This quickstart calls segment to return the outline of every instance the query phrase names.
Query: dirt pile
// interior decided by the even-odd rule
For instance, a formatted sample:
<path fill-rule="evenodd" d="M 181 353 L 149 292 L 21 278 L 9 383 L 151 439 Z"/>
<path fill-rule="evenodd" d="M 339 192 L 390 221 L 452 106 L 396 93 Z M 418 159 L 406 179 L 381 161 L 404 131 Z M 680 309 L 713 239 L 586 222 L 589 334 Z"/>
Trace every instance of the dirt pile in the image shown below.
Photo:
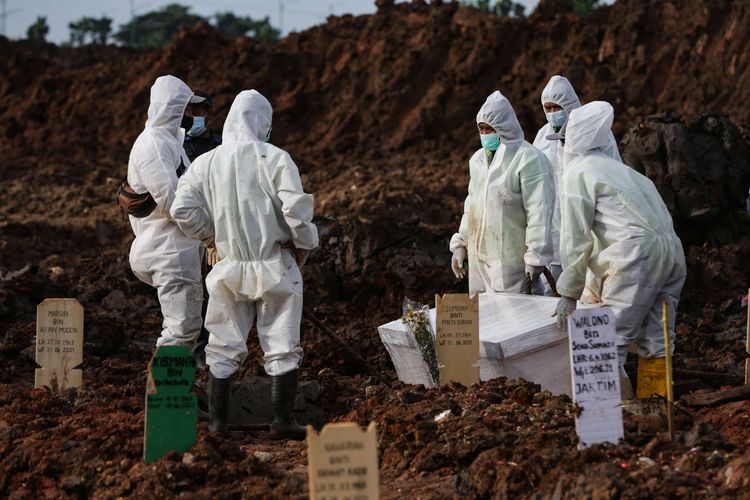
<path fill-rule="evenodd" d="M 673 216 L 675 227 L 685 246 L 707 242 L 722 244 L 728 243 L 748 234 L 750 220 L 743 204 L 750 184 L 750 150 L 739 129 L 724 116 L 704 115 L 691 120 L 687 125 L 674 117 L 654 116 L 630 128 L 621 141 L 623 161 L 653 180 Z"/>
<path fill-rule="evenodd" d="M 568 76 L 584 100 L 603 99 L 613 102 L 617 115 L 615 130 L 618 136 L 632 123 L 653 113 L 671 111 L 688 118 L 706 111 L 724 111 L 737 123 L 748 122 L 748 110 L 737 104 L 750 98 L 750 29 L 750 9 L 744 2 L 692 0 L 622 0 L 585 18 L 578 17 L 560 0 L 548 1 L 529 18 L 511 19 L 485 14 L 453 3 L 429 6 L 420 1 L 382 9 L 372 16 L 330 18 L 327 24 L 289 36 L 277 43 L 263 44 L 244 39 L 227 41 L 206 24 L 181 33 L 167 50 L 142 53 L 112 47 L 72 49 L 21 42 L 0 41 L 3 59 L 0 63 L 0 151 L 21 157 L 62 158 L 75 162 L 104 158 L 123 161 L 144 117 L 149 87 L 157 75 L 171 73 L 213 94 L 221 119 L 239 89 L 259 88 L 275 106 L 274 140 L 299 157 L 309 158 L 312 153 L 349 153 L 377 158 L 391 150 L 435 150 L 465 158 L 465 151 L 476 144 L 473 117 L 487 94 L 500 88 L 515 106 L 528 140 L 544 122 L 538 98 L 548 78 L 557 72 Z"/>

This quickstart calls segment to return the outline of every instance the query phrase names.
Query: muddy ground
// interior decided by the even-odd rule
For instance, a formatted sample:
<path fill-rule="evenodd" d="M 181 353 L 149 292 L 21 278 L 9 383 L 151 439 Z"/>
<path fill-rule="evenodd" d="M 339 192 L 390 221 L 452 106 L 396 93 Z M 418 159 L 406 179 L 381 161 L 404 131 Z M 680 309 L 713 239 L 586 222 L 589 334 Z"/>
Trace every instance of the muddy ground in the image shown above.
<path fill-rule="evenodd" d="M 141 461 L 145 372 L 161 322 L 156 294 L 130 274 L 127 257 L 132 235 L 113 198 L 117 182 L 125 173 L 128 151 L 144 120 L 149 86 L 157 74 L 172 73 L 215 96 L 219 126 L 237 90 L 255 86 L 275 105 L 273 142 L 289 150 L 299 165 L 306 188 L 315 194 L 321 245 L 305 266 L 305 304 L 378 368 L 380 377 L 372 377 L 309 324 L 303 322 L 303 380 L 317 380 L 324 390 L 318 403 L 330 421 L 378 422 L 382 487 L 383 497 L 636 497 L 744 495 L 750 480 L 750 403 L 740 401 L 700 410 L 678 404 L 678 440 L 668 443 L 654 423 L 627 416 L 625 443 L 577 450 L 571 402 L 523 381 L 498 379 L 470 388 L 430 390 L 399 384 L 375 327 L 398 316 L 404 295 L 428 303 L 437 292 L 466 291 L 450 274 L 447 241 L 457 226 L 468 180 L 465 161 L 477 146 L 473 117 L 486 94 L 499 87 L 515 104 L 529 141 L 543 122 L 538 97 L 550 74 L 565 72 L 585 99 L 609 99 L 618 111 L 615 127 L 624 160 L 653 179 L 671 210 L 688 256 L 689 275 L 680 309 L 675 366 L 677 396 L 742 383 L 745 315 L 741 300 L 750 282 L 750 226 L 743 210 L 750 174 L 746 101 L 750 78 L 748 8 L 743 2 L 622 0 L 583 19 L 573 15 L 560 0 L 549 0 L 529 19 L 508 20 L 451 5 L 402 4 L 370 16 L 331 18 L 326 24 L 267 45 L 248 40 L 226 41 L 205 25 L 183 31 L 166 50 L 138 53 L 113 47 L 73 49 L 0 39 L 0 301 L 0 493 L 6 497 L 103 498 L 134 496 L 303 497 L 307 495 L 305 444 L 268 442 L 264 432 L 237 432 L 229 439 L 208 433 L 201 422 L 196 447 L 147 466 Z M 33 389 L 35 308 L 46 297 L 76 297 L 85 307 L 84 388 L 59 395 Z M 259 352 L 252 338 L 245 373 L 262 375 Z M 197 47 L 212 57 L 189 58 Z M 450 416 L 437 424 L 435 415 L 451 409 Z"/>

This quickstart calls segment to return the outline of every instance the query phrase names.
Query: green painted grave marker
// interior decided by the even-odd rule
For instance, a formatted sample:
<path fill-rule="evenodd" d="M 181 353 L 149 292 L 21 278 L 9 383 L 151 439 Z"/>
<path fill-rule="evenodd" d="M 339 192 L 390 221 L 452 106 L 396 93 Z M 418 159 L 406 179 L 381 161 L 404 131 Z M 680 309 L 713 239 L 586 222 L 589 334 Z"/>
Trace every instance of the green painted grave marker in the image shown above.
<path fill-rule="evenodd" d="M 146 394 L 144 457 L 146 463 L 154 462 L 170 451 L 182 453 L 192 446 L 196 441 L 196 433 L 197 397 L 192 391 L 196 365 L 189 349 L 184 346 L 163 346 L 158 348 L 150 363 Z"/>

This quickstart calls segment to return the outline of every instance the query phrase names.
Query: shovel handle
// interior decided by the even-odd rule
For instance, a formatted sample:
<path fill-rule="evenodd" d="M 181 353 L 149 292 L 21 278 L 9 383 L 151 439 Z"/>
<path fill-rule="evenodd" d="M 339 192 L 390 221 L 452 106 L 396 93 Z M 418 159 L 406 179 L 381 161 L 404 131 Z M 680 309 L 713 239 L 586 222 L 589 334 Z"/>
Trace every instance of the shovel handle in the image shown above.
<path fill-rule="evenodd" d="M 556 282 L 551 272 L 548 268 L 545 267 L 543 274 L 547 280 L 550 287 L 552 291 L 555 295 L 556 297 L 560 297 L 560 296 L 557 290 L 556 283 Z"/>
<path fill-rule="evenodd" d="M 552 291 L 556 297 L 560 297 L 557 291 L 556 282 L 550 270 L 545 267 L 543 272 L 543 276 L 547 279 L 549 285 Z M 532 295 L 532 282 L 530 274 L 526 272 L 524 283 L 524 293 L 528 295 Z"/>

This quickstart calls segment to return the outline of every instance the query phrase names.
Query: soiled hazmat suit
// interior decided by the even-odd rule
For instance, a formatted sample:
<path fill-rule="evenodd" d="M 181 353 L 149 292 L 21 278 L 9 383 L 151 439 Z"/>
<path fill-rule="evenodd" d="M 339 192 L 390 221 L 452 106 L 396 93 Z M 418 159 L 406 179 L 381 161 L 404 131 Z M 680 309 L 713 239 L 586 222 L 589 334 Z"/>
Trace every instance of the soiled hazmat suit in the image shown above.
<path fill-rule="evenodd" d="M 203 291 L 201 281 L 201 243 L 186 237 L 169 217 L 178 181 L 178 170 L 190 164 L 182 148 L 182 132 L 180 125 L 192 92 L 184 82 L 173 76 L 162 76 L 157 79 L 151 89 L 150 104 L 145 128 L 136 140 L 130 154 L 127 178 L 129 185 L 138 193 L 150 192 L 157 206 L 151 214 L 143 218 L 130 217 L 130 222 L 136 237 L 130 249 L 130 263 L 133 273 L 142 281 L 156 288 L 163 317 L 163 330 L 156 345 L 190 345 L 201 331 L 201 306 Z"/>
<path fill-rule="evenodd" d="M 554 191 L 551 167 L 545 155 L 523 139 L 523 133 L 510 102 L 498 90 L 489 96 L 477 115 L 476 122 L 489 124 L 499 135 L 501 145 L 492 156 L 482 147 L 470 158 L 470 183 L 459 230 L 450 240 L 450 250 L 456 255 L 468 250 L 469 272 L 469 292 L 523 292 L 526 266 L 540 267 L 550 265 L 552 258 L 551 226 L 554 203 Z"/>
<path fill-rule="evenodd" d="M 558 307 L 558 325 L 565 327 L 572 300 L 577 300 L 583 291 L 587 268 L 604 281 L 602 296 L 603 306 L 611 307 L 616 320 L 616 340 L 620 364 L 625 362 L 629 343 L 634 343 L 641 358 L 651 360 L 666 356 L 662 323 L 662 303 L 667 302 L 669 309 L 669 328 L 674 339 L 674 327 L 678 301 L 686 276 L 686 266 L 682 245 L 673 228 L 672 218 L 652 181 L 608 155 L 602 150 L 608 146 L 614 110 L 607 102 L 593 102 L 571 112 L 566 129 L 564 152 L 570 156 L 562 179 L 561 198 L 561 258 L 563 271 L 557 284 L 558 292 L 563 296 Z M 599 243 L 595 249 L 595 237 Z"/>
<path fill-rule="evenodd" d="M 541 101 L 543 106 L 547 103 L 553 103 L 558 105 L 562 108 L 565 118 L 561 125 L 556 127 L 551 123 L 545 124 L 536 135 L 533 145 L 544 153 L 552 165 L 554 176 L 556 196 L 552 232 L 554 256 L 550 267 L 554 278 L 558 278 L 561 272 L 560 259 L 560 239 L 559 226 L 560 222 L 559 205 L 560 200 L 559 191 L 564 168 L 564 158 L 563 145 L 561 141 L 547 138 L 557 132 L 573 110 L 581 106 L 578 96 L 570 83 L 565 77 L 555 75 L 550 80 L 542 92 Z M 610 130 L 607 140 L 607 144 L 602 148 L 603 152 L 617 161 L 621 161 L 616 141 Z M 555 121 L 548 113 L 548 120 Z"/>
<path fill-rule="evenodd" d="M 225 122 L 222 145 L 198 158 L 180 182 L 171 214 L 185 234 L 197 240 L 214 239 L 220 260 L 208 275 L 209 304 L 205 324 L 210 333 L 205 357 L 210 369 L 210 397 L 211 429 L 225 431 L 228 408 L 228 381 L 247 355 L 246 338 L 255 321 L 264 356 L 264 368 L 273 377 L 272 396 L 276 418 L 272 430 L 280 430 L 280 437 L 304 437 L 304 430 L 294 424 L 292 410 L 302 352 L 299 339 L 303 297 L 303 280 L 292 246 L 298 250 L 310 250 L 318 245 L 317 229 L 312 221 L 314 201 L 312 195 L 304 193 L 296 165 L 285 151 L 263 141 L 268 135 L 272 121 L 272 106 L 259 92 L 252 90 L 241 92 L 234 101 Z"/>

